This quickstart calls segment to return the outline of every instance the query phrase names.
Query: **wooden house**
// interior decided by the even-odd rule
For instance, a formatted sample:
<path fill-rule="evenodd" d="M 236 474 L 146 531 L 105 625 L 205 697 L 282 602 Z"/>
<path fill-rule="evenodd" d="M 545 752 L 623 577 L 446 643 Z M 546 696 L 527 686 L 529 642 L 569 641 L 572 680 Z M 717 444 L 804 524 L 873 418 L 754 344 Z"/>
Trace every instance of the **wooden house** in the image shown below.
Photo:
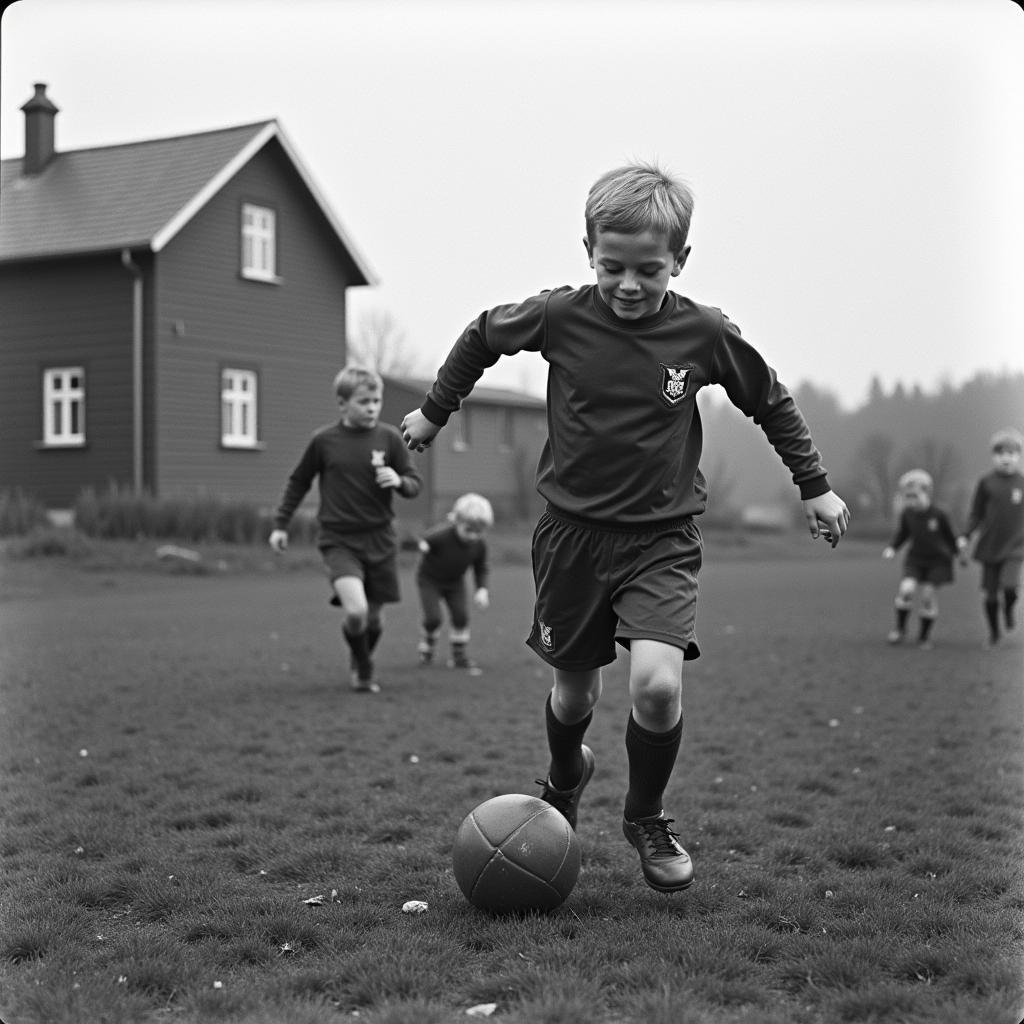
<path fill-rule="evenodd" d="M 2 161 L 0 172 L 0 489 L 19 487 L 55 509 L 70 507 L 81 488 L 114 485 L 163 496 L 202 492 L 274 503 L 313 425 L 338 413 L 330 382 L 346 358 L 346 288 L 374 283 L 373 275 L 275 120 L 186 135 L 62 152 L 55 146 L 56 107 L 39 83 L 25 105 L 25 156 Z"/>

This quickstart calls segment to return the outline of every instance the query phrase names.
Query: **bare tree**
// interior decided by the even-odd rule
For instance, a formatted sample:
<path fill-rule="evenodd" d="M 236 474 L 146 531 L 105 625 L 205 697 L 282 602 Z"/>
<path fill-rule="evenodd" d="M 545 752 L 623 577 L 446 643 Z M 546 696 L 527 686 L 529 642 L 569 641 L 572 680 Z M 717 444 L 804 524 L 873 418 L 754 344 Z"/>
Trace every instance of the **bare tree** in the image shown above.
<path fill-rule="evenodd" d="M 868 435 L 856 451 L 856 473 L 860 484 L 861 504 L 886 519 L 893 514 L 895 493 L 894 442 L 888 435 L 876 432 Z"/>
<path fill-rule="evenodd" d="M 362 313 L 355 328 L 348 340 L 348 361 L 373 369 L 380 374 L 393 376 L 414 375 L 417 371 L 417 360 L 410 347 L 403 331 L 387 310 L 371 309 Z"/>

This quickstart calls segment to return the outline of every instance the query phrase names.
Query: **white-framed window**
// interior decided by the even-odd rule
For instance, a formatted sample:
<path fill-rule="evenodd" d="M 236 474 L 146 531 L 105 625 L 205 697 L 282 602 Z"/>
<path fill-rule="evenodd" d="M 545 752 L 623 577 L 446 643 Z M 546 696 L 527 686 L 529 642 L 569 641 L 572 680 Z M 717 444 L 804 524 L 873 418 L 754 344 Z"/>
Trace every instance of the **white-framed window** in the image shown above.
<path fill-rule="evenodd" d="M 277 280 L 276 267 L 276 214 L 272 209 L 245 202 L 242 206 L 241 246 L 241 272 L 244 277 L 257 280 L 272 281 Z"/>
<path fill-rule="evenodd" d="M 43 371 L 43 444 L 56 446 L 79 446 L 85 444 L 85 378 L 84 367 L 49 367 Z"/>
<path fill-rule="evenodd" d="M 256 372 L 252 370 L 225 368 L 221 372 L 221 442 L 223 446 L 235 448 L 250 448 L 258 445 L 257 424 L 257 405 L 258 397 Z"/>

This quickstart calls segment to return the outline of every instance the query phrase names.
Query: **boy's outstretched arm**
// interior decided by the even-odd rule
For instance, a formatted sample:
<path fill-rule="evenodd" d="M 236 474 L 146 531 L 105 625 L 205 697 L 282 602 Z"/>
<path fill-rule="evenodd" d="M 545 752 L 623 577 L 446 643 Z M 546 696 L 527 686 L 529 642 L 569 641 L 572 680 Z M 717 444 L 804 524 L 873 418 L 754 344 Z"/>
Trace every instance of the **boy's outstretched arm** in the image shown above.
<path fill-rule="evenodd" d="M 820 536 L 829 541 L 832 548 L 836 547 L 841 536 L 846 533 L 850 519 L 850 513 L 844 501 L 834 492 L 830 490 L 823 494 L 803 501 L 804 512 L 812 538 L 816 539 Z"/>

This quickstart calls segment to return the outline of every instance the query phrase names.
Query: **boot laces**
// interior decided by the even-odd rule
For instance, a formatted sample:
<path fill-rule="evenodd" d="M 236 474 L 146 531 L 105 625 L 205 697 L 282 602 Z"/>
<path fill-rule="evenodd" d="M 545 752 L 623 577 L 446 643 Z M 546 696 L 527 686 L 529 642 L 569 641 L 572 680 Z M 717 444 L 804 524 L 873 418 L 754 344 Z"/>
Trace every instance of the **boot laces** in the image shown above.
<path fill-rule="evenodd" d="M 677 841 L 681 836 L 668 827 L 675 820 L 664 817 L 645 821 L 637 822 L 643 829 L 646 838 L 652 847 L 655 855 L 670 856 L 678 856 L 682 851 Z"/>

